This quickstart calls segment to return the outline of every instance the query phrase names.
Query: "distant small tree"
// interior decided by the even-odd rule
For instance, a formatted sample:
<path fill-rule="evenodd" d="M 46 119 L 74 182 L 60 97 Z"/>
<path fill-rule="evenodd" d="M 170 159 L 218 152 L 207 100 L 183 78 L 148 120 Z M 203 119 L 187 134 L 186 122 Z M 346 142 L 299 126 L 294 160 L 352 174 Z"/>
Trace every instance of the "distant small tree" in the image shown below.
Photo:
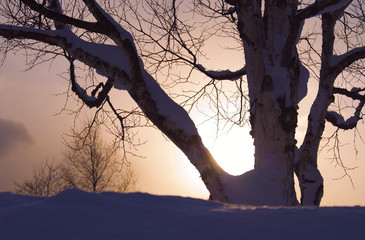
<path fill-rule="evenodd" d="M 50 196 L 54 195 L 68 187 L 62 179 L 61 166 L 53 161 L 51 162 L 47 161 L 38 165 L 33 169 L 33 173 L 32 177 L 28 179 L 21 183 L 15 183 L 14 191 L 17 193 L 30 195 L 43 196 Z"/>
<path fill-rule="evenodd" d="M 52 196 L 68 188 L 77 188 L 94 192 L 108 191 L 127 192 L 135 191 L 138 179 L 134 171 L 129 165 L 117 161 L 117 156 L 118 144 L 106 144 L 100 133 L 100 125 L 94 120 L 86 121 L 81 131 L 75 128 L 71 129 L 70 141 L 65 140 L 65 144 L 67 148 L 64 154 L 64 161 L 60 163 L 46 161 L 46 162 L 35 166 L 32 176 L 28 179 L 21 183 L 15 182 L 14 192 L 22 194 L 41 196 Z"/>
<path fill-rule="evenodd" d="M 81 131 L 75 128 L 71 129 L 70 141 L 65 140 L 65 144 L 67 148 L 64 154 L 65 160 L 62 167 L 63 177 L 64 181 L 70 186 L 90 191 L 97 192 L 108 190 L 115 190 L 125 192 L 135 187 L 137 179 L 133 170 L 130 169 L 125 172 L 126 175 L 119 176 L 118 164 L 123 164 L 116 160 L 117 151 L 119 146 L 118 144 L 107 144 L 103 139 L 101 133 L 100 126 L 95 120 L 89 120 L 83 124 Z"/>
<path fill-rule="evenodd" d="M 115 182 L 114 188 L 113 189 L 114 191 L 126 193 L 127 192 L 133 192 L 137 190 L 137 185 L 138 179 L 133 169 L 129 167 L 122 169 L 121 174 L 118 174 L 118 176 L 114 182 Z"/>

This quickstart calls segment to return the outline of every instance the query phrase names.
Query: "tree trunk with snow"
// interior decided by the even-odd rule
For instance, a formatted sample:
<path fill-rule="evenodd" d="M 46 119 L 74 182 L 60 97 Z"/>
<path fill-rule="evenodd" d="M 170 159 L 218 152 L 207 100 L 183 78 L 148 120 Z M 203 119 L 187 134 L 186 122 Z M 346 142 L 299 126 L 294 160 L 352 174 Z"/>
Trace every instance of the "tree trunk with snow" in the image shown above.
<path fill-rule="evenodd" d="M 297 55 L 294 49 L 286 49 L 285 42 L 291 40 L 291 27 L 290 22 L 295 15 L 296 5 L 283 3 L 270 2 L 265 4 L 265 18 L 260 17 L 262 9 L 257 1 L 239 1 L 236 5 L 238 17 L 238 28 L 244 46 L 246 62 L 250 104 L 251 102 L 250 119 L 252 129 L 251 133 L 254 138 L 255 152 L 255 169 L 247 175 L 246 179 L 240 184 L 244 186 L 251 185 L 258 189 L 251 189 L 251 192 L 261 192 L 261 195 L 251 197 L 249 192 L 242 190 L 241 196 L 235 196 L 239 199 L 232 199 L 233 202 L 246 202 L 252 204 L 256 203 L 272 205 L 295 205 L 297 201 L 294 187 L 293 168 L 294 170 L 295 130 L 297 122 L 297 83 L 300 72 Z M 270 188 L 270 195 L 264 192 Z"/>

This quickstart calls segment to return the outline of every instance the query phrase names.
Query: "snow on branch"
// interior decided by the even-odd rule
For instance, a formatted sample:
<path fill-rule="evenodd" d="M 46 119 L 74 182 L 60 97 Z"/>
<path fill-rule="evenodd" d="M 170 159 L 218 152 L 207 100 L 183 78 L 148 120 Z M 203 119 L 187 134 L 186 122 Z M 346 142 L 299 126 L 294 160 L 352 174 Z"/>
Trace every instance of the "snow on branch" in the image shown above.
<path fill-rule="evenodd" d="M 0 24 L 0 36 L 10 39 L 16 38 L 19 39 L 30 39 L 35 40 L 62 48 L 72 57 L 97 70 L 97 72 L 105 76 L 115 79 L 115 87 L 119 89 L 124 89 L 128 90 L 130 87 L 130 72 L 128 62 L 124 53 L 117 46 L 104 44 L 99 44 L 85 41 L 79 38 L 68 29 L 58 30 L 43 30 L 25 27 L 20 27 L 8 25 Z"/>
<path fill-rule="evenodd" d="M 107 100 L 108 96 L 108 94 L 113 86 L 114 81 L 112 78 L 108 78 L 107 82 L 105 84 L 101 82 L 92 92 L 91 96 L 88 95 L 85 89 L 82 88 L 76 81 L 74 59 L 69 59 L 70 65 L 70 77 L 72 88 L 71 88 L 74 93 L 90 108 L 96 107 L 100 107 L 103 103 L 103 102 Z M 98 94 L 96 98 L 95 96 L 97 92 L 98 92 L 101 87 L 102 89 Z"/>
<path fill-rule="evenodd" d="M 348 130 L 352 129 L 356 127 L 359 120 L 362 119 L 360 116 L 361 111 L 364 105 L 364 102 L 361 102 L 356 109 L 355 114 L 352 116 L 345 120 L 343 116 L 340 114 L 336 112 L 332 111 L 328 111 L 326 115 L 326 120 L 332 124 L 336 127 L 337 127 L 344 130 Z"/>
<path fill-rule="evenodd" d="M 353 0 L 316 0 L 315 3 L 311 4 L 298 12 L 298 16 L 299 20 L 304 20 L 309 18 L 338 10 L 345 7 L 350 4 Z"/>
<path fill-rule="evenodd" d="M 343 116 L 340 113 L 332 111 L 328 111 L 326 115 L 326 120 L 331 123 L 335 126 L 342 129 L 347 130 L 352 129 L 356 127 L 359 120 L 362 119 L 361 114 L 361 112 L 364 106 L 365 102 L 365 95 L 362 95 L 359 93 L 365 91 L 365 89 L 363 89 L 353 88 L 350 92 L 346 89 L 338 88 L 334 88 L 334 94 L 340 94 L 348 97 L 354 100 L 356 100 L 360 101 L 359 105 L 356 107 L 354 115 L 345 120 Z"/>
<path fill-rule="evenodd" d="M 91 93 L 91 96 L 88 95 L 86 90 L 81 87 L 76 81 L 74 59 L 68 57 L 70 64 L 70 78 L 72 87 L 72 91 L 90 108 L 94 107 L 98 108 L 107 102 L 109 106 L 112 110 L 115 115 L 118 119 L 121 125 L 122 130 L 122 134 L 121 138 L 124 142 L 125 136 L 125 132 L 124 119 L 117 111 L 112 103 L 108 94 L 112 88 L 114 83 L 114 79 L 110 78 L 107 79 L 106 83 L 100 82 L 96 87 Z M 99 92 L 100 87 L 103 89 Z M 94 96 L 98 93 L 97 97 Z"/>
<path fill-rule="evenodd" d="M 332 72 L 338 75 L 339 74 L 347 67 L 349 66 L 356 61 L 360 60 L 361 59 L 365 59 L 365 46 L 361 47 L 358 47 L 353 49 L 349 51 L 344 54 L 336 56 L 333 56 L 330 65 L 331 63 L 331 72 Z"/>
<path fill-rule="evenodd" d="M 215 71 L 206 70 L 205 67 L 199 64 L 197 64 L 196 67 L 199 71 L 203 73 L 209 77 L 215 80 L 229 80 L 234 81 L 247 74 L 247 71 L 246 67 L 244 67 L 236 71 L 225 70 Z"/>
<path fill-rule="evenodd" d="M 128 39 L 130 43 L 133 43 L 134 50 L 137 51 L 135 46 L 134 44 L 134 40 L 131 34 L 126 30 L 118 23 L 94 0 L 83 0 L 83 1 L 88 8 L 91 13 L 99 23 L 100 23 L 104 26 L 110 28 L 110 30 L 108 31 L 116 31 L 121 39 L 122 40 L 126 40 Z M 111 32 L 109 32 L 109 35 L 111 38 Z"/>
<path fill-rule="evenodd" d="M 46 43 L 51 45 L 55 45 L 58 46 L 62 45 L 63 37 L 59 35 L 57 35 L 58 31 L 48 30 L 44 30 L 26 27 L 22 27 L 9 25 L 5 24 L 0 24 L 0 36 L 2 36 L 10 40 L 11 39 L 30 39 Z"/>

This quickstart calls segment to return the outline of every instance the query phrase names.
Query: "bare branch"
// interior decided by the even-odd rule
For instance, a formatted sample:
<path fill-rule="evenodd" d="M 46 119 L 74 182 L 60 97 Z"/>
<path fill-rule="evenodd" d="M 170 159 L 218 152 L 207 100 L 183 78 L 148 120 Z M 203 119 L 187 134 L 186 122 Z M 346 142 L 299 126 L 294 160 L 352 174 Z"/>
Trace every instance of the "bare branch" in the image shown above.
<path fill-rule="evenodd" d="M 122 136 L 121 138 L 123 142 L 125 138 L 125 127 L 123 121 L 124 119 L 117 111 L 110 100 L 109 96 L 107 96 L 106 101 L 108 102 L 109 106 L 112 110 L 113 112 L 120 122 L 120 123 L 122 130 Z"/>
<path fill-rule="evenodd" d="M 92 92 L 92 97 L 87 94 L 86 90 L 81 87 L 76 81 L 75 72 L 74 59 L 69 59 L 70 65 L 70 78 L 72 86 L 72 91 L 90 108 L 96 107 L 96 108 L 100 107 L 103 103 L 108 97 L 108 94 L 113 86 L 114 82 L 113 78 L 108 78 L 107 82 L 105 84 L 101 82 Z M 99 92 L 97 97 L 95 97 L 95 96 L 97 92 L 100 87 L 103 89 Z"/>
<path fill-rule="evenodd" d="M 343 175 L 334 179 L 336 180 L 343 179 L 341 178 L 347 177 L 350 181 L 353 188 L 355 188 L 355 186 L 352 178 L 350 174 L 349 175 L 349 171 L 356 169 L 358 167 L 348 167 L 344 162 L 343 155 L 341 151 L 342 147 L 346 144 L 341 143 L 339 133 L 339 129 L 341 128 L 337 128 L 331 135 L 330 137 L 324 138 L 327 140 L 324 142 L 324 146 L 318 151 L 320 152 L 326 147 L 330 148 L 329 149 L 327 153 L 332 152 L 333 155 L 331 159 L 335 162 L 335 164 L 341 167 L 343 171 Z M 330 146 L 332 141 L 333 142 L 332 146 Z M 353 143 L 355 146 L 355 141 Z"/>
<path fill-rule="evenodd" d="M 107 28 L 98 22 L 89 22 L 77 19 L 64 15 L 64 14 L 53 11 L 47 8 L 43 5 L 42 4 L 38 4 L 35 0 L 21 0 L 24 4 L 28 6 L 33 10 L 53 20 L 61 22 L 64 24 L 70 24 L 76 27 L 82 28 L 87 30 L 90 31 L 105 34 L 107 33 Z"/>
<path fill-rule="evenodd" d="M 365 91 L 365 89 L 354 88 L 350 91 L 346 90 L 348 89 L 338 88 L 334 88 L 333 93 L 336 94 L 340 94 L 348 97 L 354 100 L 358 100 L 364 102 L 365 102 L 365 95 L 358 94 L 361 92 Z"/>
<path fill-rule="evenodd" d="M 125 50 L 127 55 L 129 51 L 125 49 L 132 47 L 132 48 L 135 52 L 137 51 L 134 44 L 133 38 L 129 32 L 127 31 L 108 14 L 101 7 L 95 0 L 83 0 L 83 1 L 88 8 L 91 13 L 95 18 L 103 27 L 107 29 L 106 31 L 108 36 L 112 39 L 113 39 L 115 43 Z"/>
<path fill-rule="evenodd" d="M 83 1 L 93 15 L 97 21 L 107 26 L 113 24 L 113 22 L 111 22 L 111 18 L 106 15 L 105 13 L 96 1 L 92 0 L 83 0 Z"/>

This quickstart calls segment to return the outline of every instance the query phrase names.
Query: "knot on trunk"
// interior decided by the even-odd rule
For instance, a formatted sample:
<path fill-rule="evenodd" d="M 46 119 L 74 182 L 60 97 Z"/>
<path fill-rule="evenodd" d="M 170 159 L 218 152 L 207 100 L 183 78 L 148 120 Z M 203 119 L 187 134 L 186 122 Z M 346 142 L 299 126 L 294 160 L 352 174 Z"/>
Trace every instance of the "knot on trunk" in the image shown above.
<path fill-rule="evenodd" d="M 285 96 L 282 96 L 277 99 L 281 112 L 279 119 L 282 129 L 288 133 L 295 131 L 295 129 L 297 126 L 297 116 L 298 114 L 297 109 L 299 109 L 295 106 L 291 106 L 287 107 L 286 108 L 285 101 L 286 103 Z"/>

